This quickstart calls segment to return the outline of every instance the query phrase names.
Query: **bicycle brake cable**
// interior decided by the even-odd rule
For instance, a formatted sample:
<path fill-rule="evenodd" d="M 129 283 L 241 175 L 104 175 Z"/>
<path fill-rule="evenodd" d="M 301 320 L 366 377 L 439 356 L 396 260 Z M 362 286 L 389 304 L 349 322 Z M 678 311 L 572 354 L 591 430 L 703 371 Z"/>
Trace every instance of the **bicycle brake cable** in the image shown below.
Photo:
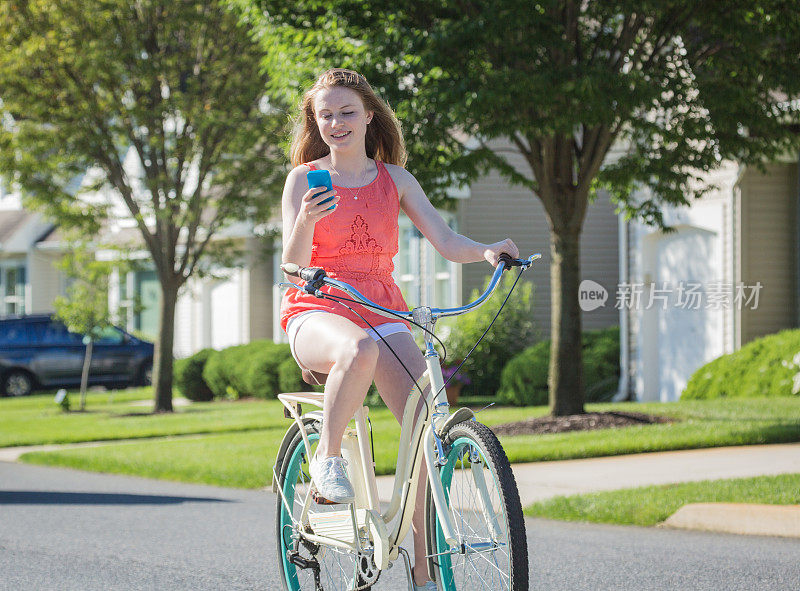
<path fill-rule="evenodd" d="M 515 288 L 525 269 L 521 268 L 512 286 L 494 317 L 479 339 L 476 342 L 461 362 L 451 374 L 437 394 L 444 390 L 466 361 L 475 350 L 479 344 L 491 328 L 499 316 L 499 315 Z"/>

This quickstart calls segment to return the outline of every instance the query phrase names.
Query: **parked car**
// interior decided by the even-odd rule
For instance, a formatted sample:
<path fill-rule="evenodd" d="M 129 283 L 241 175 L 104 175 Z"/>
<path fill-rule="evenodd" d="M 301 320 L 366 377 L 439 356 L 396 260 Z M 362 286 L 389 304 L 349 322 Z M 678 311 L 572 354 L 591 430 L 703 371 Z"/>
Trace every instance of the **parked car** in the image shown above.
<path fill-rule="evenodd" d="M 35 389 L 80 386 L 81 377 L 86 348 L 81 334 L 69 332 L 65 325 L 48 314 L 13 316 L 0 319 L 0 396 L 21 396 L 30 394 Z M 118 327 L 110 327 L 94 342 L 89 373 L 89 384 L 111 387 L 123 387 L 149 384 L 151 380 L 154 345 L 136 338 Z"/>

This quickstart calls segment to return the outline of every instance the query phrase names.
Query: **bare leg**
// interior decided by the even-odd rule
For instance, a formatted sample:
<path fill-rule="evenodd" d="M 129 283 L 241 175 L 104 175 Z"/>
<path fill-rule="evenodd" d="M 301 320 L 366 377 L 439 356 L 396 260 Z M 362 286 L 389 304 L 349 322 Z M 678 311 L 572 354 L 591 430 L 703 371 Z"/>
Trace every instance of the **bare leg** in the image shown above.
<path fill-rule="evenodd" d="M 328 374 L 323 409 L 323 423 L 317 453 L 319 457 L 338 456 L 341 452 L 341 443 L 344 432 L 355 411 L 362 405 L 368 389 L 373 379 L 379 351 L 377 344 L 365 331 L 346 318 L 330 313 L 314 313 L 304 320 L 297 333 L 295 343 L 295 352 L 301 364 L 312 370 Z"/>
<path fill-rule="evenodd" d="M 411 378 L 384 343 L 379 340 L 378 344 L 380 351 L 374 378 L 379 393 L 397 420 L 401 422 L 406 401 L 413 385 Z M 415 584 L 420 585 L 429 580 L 426 555 L 424 518 L 425 510 L 424 506 L 427 478 L 427 469 L 423 460 L 421 467 L 416 497 L 415 509 L 412 520 L 412 526 L 414 541 L 414 574 Z M 407 367 L 413 376 L 418 379 L 424 372 L 426 368 L 423 356 L 410 334 L 406 333 L 396 333 L 385 338 Z M 422 402 L 417 409 L 417 417 L 423 409 Z"/>

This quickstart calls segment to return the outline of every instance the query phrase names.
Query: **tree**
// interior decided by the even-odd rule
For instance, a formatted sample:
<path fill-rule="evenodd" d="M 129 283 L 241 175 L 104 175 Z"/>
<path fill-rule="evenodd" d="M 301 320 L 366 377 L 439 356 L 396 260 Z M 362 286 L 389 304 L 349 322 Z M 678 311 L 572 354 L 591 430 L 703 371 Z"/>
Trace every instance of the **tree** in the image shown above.
<path fill-rule="evenodd" d="M 208 264 L 212 238 L 234 220 L 265 219 L 279 194 L 273 189 L 281 158 L 272 146 L 284 120 L 265 94 L 266 74 L 259 68 L 263 52 L 228 10 L 212 0 L 138 0 L 12 0 L 0 4 L 0 96 L 5 117 L 0 136 L 0 172 L 18 184 L 27 194 L 27 205 L 44 210 L 64 226 L 82 227 L 88 235 L 99 230 L 110 207 L 96 198 L 98 189 L 113 191 L 135 221 L 144 247 L 149 251 L 161 286 L 160 323 L 154 363 L 155 411 L 172 411 L 174 317 L 179 288 L 194 274 Z M 130 148 L 135 155 L 135 163 L 142 171 L 139 179 L 126 166 L 124 156 Z M 90 170 L 98 182 L 87 182 Z"/>
<path fill-rule="evenodd" d="M 768 1 L 724 3 L 683 0 L 584 2 L 561 0 L 446 0 L 435 2 L 404 0 L 333 0 L 327 1 L 231 0 L 273 49 L 268 60 L 281 60 L 286 80 L 304 81 L 324 67 L 335 65 L 359 69 L 389 101 L 405 125 L 410 154 L 409 167 L 435 195 L 446 183 L 465 183 L 488 168 L 495 168 L 512 183 L 526 188 L 542 202 L 550 225 L 552 346 L 549 373 L 550 405 L 553 415 L 582 413 L 584 401 L 581 355 L 581 320 L 578 298 L 580 275 L 579 239 L 587 209 L 599 188 L 607 188 L 623 213 L 662 226 L 661 205 L 683 205 L 710 188 L 701 184 L 701 176 L 727 159 L 755 165 L 797 146 L 798 104 L 788 100 L 800 96 L 800 18 L 792 1 Z M 522 155 L 528 168 L 519 171 L 508 163 L 502 144 Z M 641 184 L 652 188 L 653 198 L 636 200 L 632 190 Z M 623 149 L 618 159 L 609 158 L 612 145 Z"/>
<path fill-rule="evenodd" d="M 70 281 L 66 296 L 58 296 L 54 302 L 55 317 L 61 320 L 71 332 L 84 335 L 84 343 L 86 347 L 80 386 L 80 411 L 84 410 L 94 342 L 101 338 L 106 330 L 113 325 L 109 305 L 109 277 L 114 268 L 124 270 L 131 266 L 122 256 L 117 260 L 98 260 L 95 255 L 95 248 L 74 231 L 69 232 L 67 238 L 70 248 L 57 265 Z M 114 248 L 109 244 L 108 249 Z"/>

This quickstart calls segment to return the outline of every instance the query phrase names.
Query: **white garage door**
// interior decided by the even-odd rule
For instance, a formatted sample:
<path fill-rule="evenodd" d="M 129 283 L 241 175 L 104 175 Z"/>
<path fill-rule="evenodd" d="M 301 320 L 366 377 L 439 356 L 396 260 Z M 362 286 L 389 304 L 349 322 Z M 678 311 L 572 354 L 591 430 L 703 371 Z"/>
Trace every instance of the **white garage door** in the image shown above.
<path fill-rule="evenodd" d="M 218 349 L 242 343 L 241 330 L 241 319 L 240 276 L 237 272 L 228 279 L 214 284 L 210 289 L 210 305 L 211 347 Z"/>
<path fill-rule="evenodd" d="M 669 295 L 666 309 L 657 300 L 645 313 L 651 326 L 657 327 L 655 342 L 643 343 L 644 347 L 655 347 L 657 351 L 650 351 L 646 358 L 657 361 L 657 367 L 646 368 L 650 376 L 651 392 L 647 398 L 665 401 L 678 400 L 688 380 L 697 368 L 723 353 L 723 308 L 718 305 L 709 306 L 709 293 L 720 281 L 721 269 L 718 237 L 714 233 L 695 228 L 682 228 L 673 233 L 660 236 L 653 251 L 654 257 L 653 276 L 656 288 Z M 690 295 L 693 290 L 698 296 Z"/>

